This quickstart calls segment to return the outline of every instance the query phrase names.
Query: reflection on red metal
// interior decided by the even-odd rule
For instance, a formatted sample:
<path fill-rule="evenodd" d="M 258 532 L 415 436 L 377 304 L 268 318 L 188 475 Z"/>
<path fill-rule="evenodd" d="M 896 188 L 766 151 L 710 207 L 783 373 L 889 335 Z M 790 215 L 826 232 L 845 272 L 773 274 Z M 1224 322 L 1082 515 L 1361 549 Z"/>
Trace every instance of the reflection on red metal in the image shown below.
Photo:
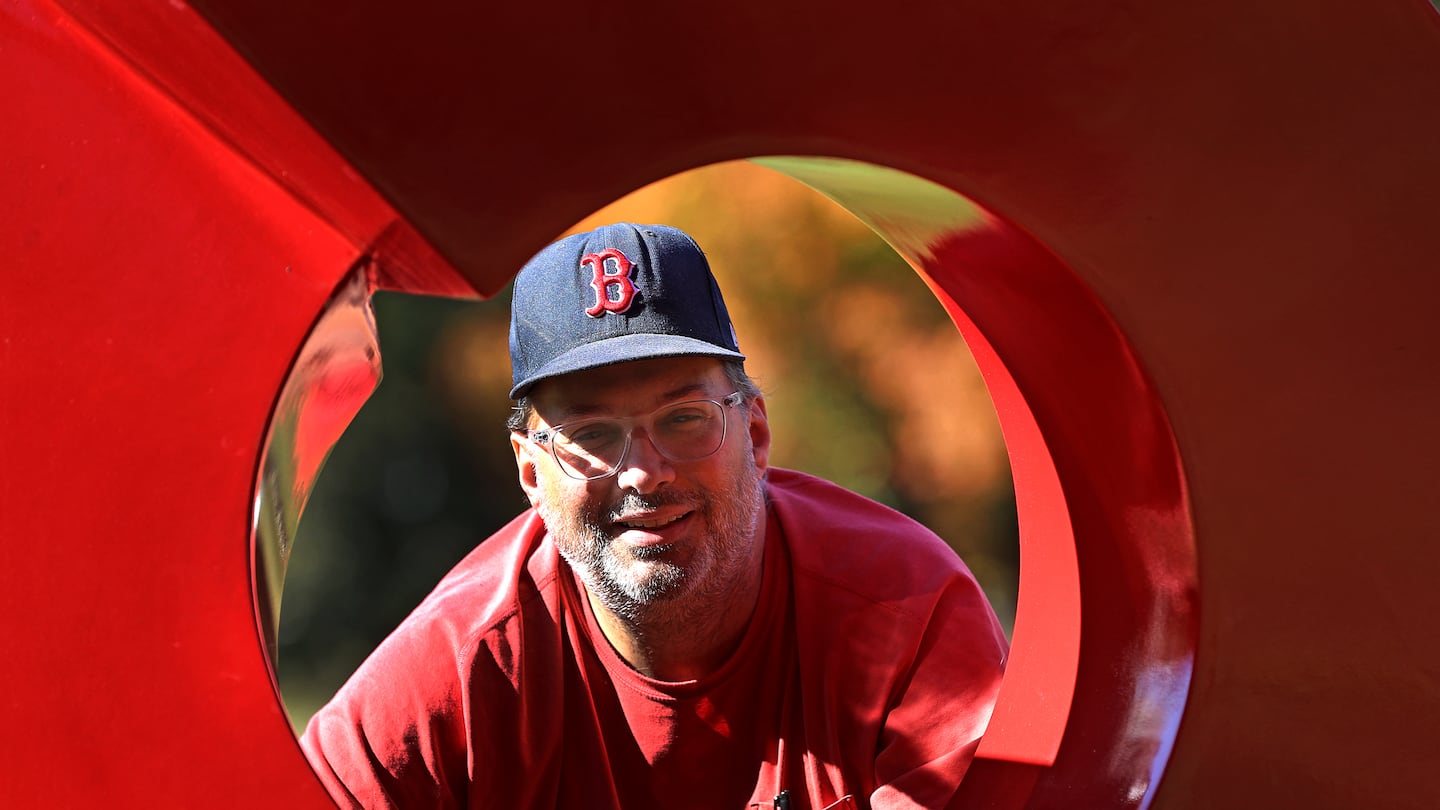
<path fill-rule="evenodd" d="M 1124 336 L 1072 272 L 1020 231 L 992 219 L 983 227 L 947 234 L 919 261 L 929 278 L 953 300 L 952 311 L 968 341 L 980 322 L 991 345 L 1041 344 L 1050 347 L 1044 356 L 1016 362 L 982 344 L 976 358 L 992 379 L 1013 368 L 1009 386 L 994 393 L 1000 412 L 1023 407 L 1014 401 L 1022 391 L 1032 412 L 1048 415 L 1043 427 L 1007 440 L 1012 458 L 1018 461 L 1016 487 L 1022 511 L 1043 523 L 1042 532 L 1058 531 L 1067 519 L 1074 533 L 1075 558 L 1041 561 L 1045 575 L 1022 568 L 1022 615 L 1016 615 L 1016 647 L 1023 622 L 1036 621 L 1032 612 L 1068 609 L 1065 574 L 1079 574 L 1080 634 L 1068 638 L 1056 633 L 1058 616 L 1040 624 L 1047 630 L 1014 666 L 1035 666 L 1028 676 L 1053 689 L 1049 649 L 1066 650 L 1082 642 L 1089 666 L 1079 666 L 1065 738 L 1104 741 L 1104 754 L 1087 758 L 1106 767 L 1086 774 L 1083 796 L 1104 796 L 1107 807 L 1145 807 L 1169 757 L 1189 690 L 1196 645 L 1196 547 L 1180 459 L 1165 411 Z M 1068 789 L 1054 784 L 1068 763 L 1057 759 L 1051 772 L 1039 777 L 1034 798 L 1044 806 L 1060 806 Z M 977 796 L 987 796 L 1018 767 L 984 764 L 982 773 L 994 775 L 965 785 Z M 1053 535 L 1029 536 L 1022 522 L 1022 549 L 1054 556 Z M 992 723 L 1021 722 L 1016 737 L 1036 726 L 1008 705 Z M 1053 466 L 1024 455 L 1049 452 Z M 1034 763 L 1019 753 L 1010 762 Z"/>
<path fill-rule="evenodd" d="M 329 806 L 297 749 L 275 695 L 254 614 L 249 529 L 262 440 L 287 373 L 322 308 L 360 257 L 374 257 L 377 284 L 420 292 L 495 291 L 542 242 L 579 217 L 638 185 L 712 160 L 775 154 L 830 155 L 897 167 L 985 206 L 981 223 L 930 222 L 909 192 L 855 204 L 920 267 L 986 362 L 1023 480 L 1029 536 L 1073 534 L 1074 577 L 1061 559 L 1026 573 L 1014 665 L 1032 687 L 1070 682 L 1072 695 L 1040 694 L 1037 712 L 997 713 L 996 735 L 965 785 L 975 807 L 1436 807 L 1440 789 L 1425 733 L 1440 722 L 1429 674 L 1440 670 L 1430 619 L 1440 611 L 1429 573 L 1440 565 L 1432 506 L 1440 350 L 1432 332 L 1440 159 L 1440 19 L 1425 2 L 1137 4 L 820 4 L 779 0 L 757 13 L 707 14 L 703 6 L 477 4 L 360 2 L 144 4 L 8 0 L 0 5 L 0 248 L 0 515 L 5 637 L 5 803 L 23 806 Z M 623 41 L 626 59 L 535 58 L 541 17 L 547 43 Z M 584 125 L 593 88 L 626 88 L 601 127 Z M 1049 596 L 1079 612 L 1078 657 L 1064 616 L 1044 616 Z"/>
<path fill-rule="evenodd" d="M 332 448 L 379 383 L 381 369 L 379 341 L 371 302 L 373 283 L 370 259 L 355 268 L 327 305 L 305 341 L 278 398 L 261 457 L 255 500 L 254 531 L 256 604 L 260 626 L 272 664 L 275 658 L 280 606 L 285 573 L 302 514 L 323 463 Z"/>

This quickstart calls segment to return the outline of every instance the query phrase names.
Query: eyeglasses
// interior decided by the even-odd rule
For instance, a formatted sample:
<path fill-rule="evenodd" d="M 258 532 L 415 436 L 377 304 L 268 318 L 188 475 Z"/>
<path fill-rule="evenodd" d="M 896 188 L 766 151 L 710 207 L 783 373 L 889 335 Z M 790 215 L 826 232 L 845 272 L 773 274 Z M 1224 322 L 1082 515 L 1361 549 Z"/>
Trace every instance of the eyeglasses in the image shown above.
<path fill-rule="evenodd" d="M 667 459 L 677 462 L 696 461 L 715 454 L 723 444 L 726 434 L 725 407 L 735 407 L 744 401 L 744 394 L 737 391 L 719 400 L 699 399 L 667 404 L 648 414 L 636 417 L 587 419 L 526 432 L 530 439 L 538 444 L 547 445 L 560 468 L 569 477 L 580 480 L 596 480 L 615 475 L 622 465 L 630 447 L 635 429 L 640 426 L 658 452 Z"/>

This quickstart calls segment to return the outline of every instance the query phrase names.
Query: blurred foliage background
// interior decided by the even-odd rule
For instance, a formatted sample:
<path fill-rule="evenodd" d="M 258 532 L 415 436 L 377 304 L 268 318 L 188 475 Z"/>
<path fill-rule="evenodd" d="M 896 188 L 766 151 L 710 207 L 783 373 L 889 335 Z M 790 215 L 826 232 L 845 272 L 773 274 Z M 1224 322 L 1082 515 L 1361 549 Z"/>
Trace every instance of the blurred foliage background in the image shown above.
<path fill-rule="evenodd" d="M 974 570 L 1009 632 L 1014 617 L 1018 571 L 1018 540 L 1012 484 L 998 422 L 982 380 L 960 336 L 916 273 L 867 227 L 832 202 L 789 178 L 746 161 L 701 168 L 643 188 L 576 224 L 572 232 L 616 221 L 671 224 L 690 232 L 705 250 L 726 297 L 750 371 L 766 394 L 774 439 L 771 463 L 818 474 L 910 514 L 948 541 Z M 519 491 L 504 422 L 509 409 L 508 290 L 490 301 L 460 301 L 381 293 L 374 297 L 385 377 L 331 453 L 303 515 L 285 582 L 278 637 L 278 676 L 291 720 L 298 730 L 463 554 L 528 505 Z"/>

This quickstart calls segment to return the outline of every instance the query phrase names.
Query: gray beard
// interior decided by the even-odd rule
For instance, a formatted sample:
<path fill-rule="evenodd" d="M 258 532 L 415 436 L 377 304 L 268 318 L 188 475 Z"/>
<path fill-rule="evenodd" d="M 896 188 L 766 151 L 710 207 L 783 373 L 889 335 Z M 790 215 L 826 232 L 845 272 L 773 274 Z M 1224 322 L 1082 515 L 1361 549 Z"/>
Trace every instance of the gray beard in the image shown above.
<path fill-rule="evenodd" d="M 645 497 L 632 491 L 608 509 L 598 506 L 567 517 L 545 504 L 537 507 L 563 558 L 575 570 L 590 593 L 620 619 L 633 626 L 690 626 L 713 606 L 727 604 L 731 594 L 741 589 L 749 566 L 756 522 L 763 507 L 763 489 L 752 459 L 731 489 L 718 493 L 662 489 Z M 690 564 L 709 563 L 703 579 L 693 583 L 694 573 L 683 566 L 662 559 L 673 547 L 663 546 L 630 549 L 634 559 L 646 562 L 644 577 L 635 577 L 633 563 L 615 556 L 611 536 L 603 529 L 624 513 L 682 506 L 707 516 L 707 534 L 689 541 L 698 544 Z"/>

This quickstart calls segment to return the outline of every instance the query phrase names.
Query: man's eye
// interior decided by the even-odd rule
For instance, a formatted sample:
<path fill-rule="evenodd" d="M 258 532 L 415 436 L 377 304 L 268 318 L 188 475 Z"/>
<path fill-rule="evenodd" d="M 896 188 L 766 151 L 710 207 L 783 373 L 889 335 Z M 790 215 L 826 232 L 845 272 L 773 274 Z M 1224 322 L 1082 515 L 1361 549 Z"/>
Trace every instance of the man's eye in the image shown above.
<path fill-rule="evenodd" d="M 666 425 L 678 427 L 682 427 L 706 420 L 707 416 L 706 412 L 699 408 L 688 407 L 666 414 L 663 420 Z"/>
<path fill-rule="evenodd" d="M 577 444 L 586 445 L 592 445 L 601 444 L 615 439 L 621 433 L 618 425 L 607 423 L 598 423 L 581 426 L 568 432 L 570 441 Z"/>

